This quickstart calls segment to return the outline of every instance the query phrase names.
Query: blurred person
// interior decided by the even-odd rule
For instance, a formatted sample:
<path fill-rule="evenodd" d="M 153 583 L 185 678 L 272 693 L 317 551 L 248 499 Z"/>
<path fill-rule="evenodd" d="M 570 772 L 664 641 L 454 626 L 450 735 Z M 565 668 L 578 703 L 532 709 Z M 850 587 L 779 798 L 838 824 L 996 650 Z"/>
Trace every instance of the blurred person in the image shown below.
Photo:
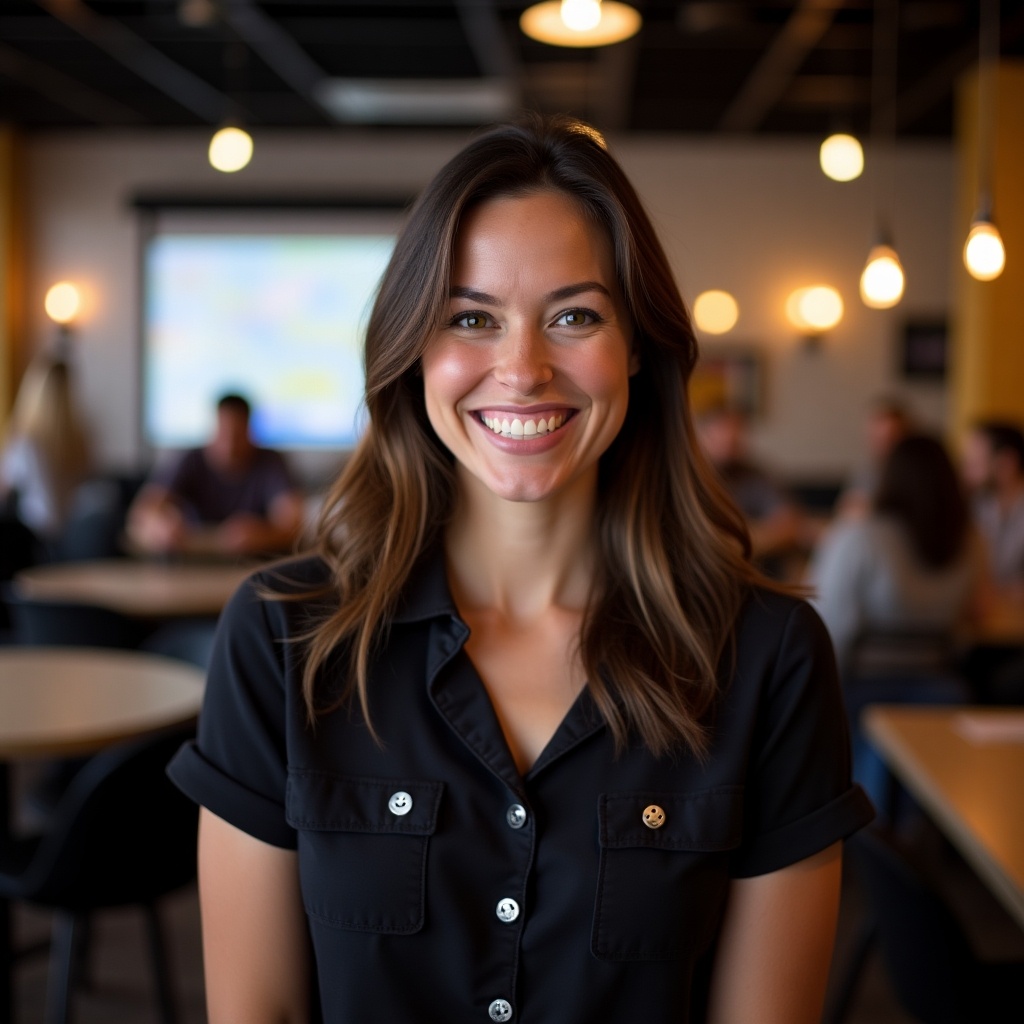
<path fill-rule="evenodd" d="M 911 434 L 896 443 L 882 463 L 879 481 L 866 516 L 837 521 L 822 539 L 811 560 L 807 579 L 814 592 L 811 600 L 825 622 L 834 644 L 854 736 L 854 776 L 878 803 L 884 775 L 881 765 L 860 734 L 858 717 L 863 705 L 875 700 L 927 702 L 969 701 L 972 694 L 958 671 L 952 643 L 956 629 L 976 617 L 987 586 L 984 548 L 972 525 L 968 501 L 954 465 L 943 443 L 930 435 Z"/>
<path fill-rule="evenodd" d="M 993 419 L 979 421 L 970 428 L 964 442 L 961 466 L 964 480 L 972 495 L 974 517 L 987 546 L 993 581 L 998 588 L 1013 597 L 1024 600 L 1024 432 L 1014 422 Z"/>
<path fill-rule="evenodd" d="M 304 523 L 304 499 L 283 456 L 277 451 L 255 445 L 250 434 L 250 403 L 242 395 L 228 394 L 218 399 L 215 434 L 204 447 L 189 450 L 161 469 L 142 488 L 129 509 L 127 527 L 130 540 L 143 551 L 159 553 L 194 550 L 235 555 L 283 552 L 294 546 Z"/>
<path fill-rule="evenodd" d="M 746 519 L 754 555 L 763 569 L 774 577 L 784 575 L 787 556 L 800 552 L 805 541 L 807 525 L 802 508 L 773 475 L 752 459 L 749 453 L 749 425 L 746 413 L 724 402 L 707 407 L 696 419 L 697 436 L 704 453 L 713 466 L 726 490 Z"/>
<path fill-rule="evenodd" d="M 863 428 L 866 457 L 862 465 L 857 469 L 839 497 L 836 506 L 835 515 L 840 516 L 864 515 L 870 511 L 872 498 L 885 460 L 895 444 L 914 431 L 915 421 L 904 401 L 892 396 L 880 396 L 869 405 Z"/>
<path fill-rule="evenodd" d="M 62 360 L 43 356 L 34 360 L 26 370 L 17 393 L 0 462 L 0 499 L 11 512 L 34 533 L 46 549 L 53 550 L 58 544 L 68 519 L 76 493 L 87 477 L 91 467 L 90 446 L 86 429 L 74 399 L 69 366 Z"/>

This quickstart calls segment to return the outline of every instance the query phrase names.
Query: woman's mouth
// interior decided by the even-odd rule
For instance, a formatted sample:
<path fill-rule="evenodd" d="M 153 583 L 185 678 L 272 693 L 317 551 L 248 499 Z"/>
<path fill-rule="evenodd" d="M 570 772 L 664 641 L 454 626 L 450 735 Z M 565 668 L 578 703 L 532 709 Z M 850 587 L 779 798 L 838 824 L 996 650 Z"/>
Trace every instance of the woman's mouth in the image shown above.
<path fill-rule="evenodd" d="M 573 412 L 553 412 L 548 415 L 513 415 L 506 412 L 479 412 L 478 417 L 485 426 L 496 434 L 504 437 L 525 439 L 549 434 L 559 429 L 571 416 Z"/>

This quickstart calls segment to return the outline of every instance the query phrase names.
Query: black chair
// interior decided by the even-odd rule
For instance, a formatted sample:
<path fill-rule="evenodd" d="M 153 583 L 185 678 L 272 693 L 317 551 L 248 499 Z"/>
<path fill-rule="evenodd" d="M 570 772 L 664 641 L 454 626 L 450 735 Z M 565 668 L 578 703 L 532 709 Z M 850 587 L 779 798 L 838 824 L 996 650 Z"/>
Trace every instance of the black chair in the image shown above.
<path fill-rule="evenodd" d="M 8 585 L 5 589 L 5 599 L 11 619 L 12 637 L 16 643 L 30 645 L 65 645 L 124 648 L 136 648 L 146 638 L 152 627 L 113 610 L 86 604 L 28 598 L 19 592 L 16 586 Z"/>
<path fill-rule="evenodd" d="M 194 727 L 166 732 L 112 747 L 94 756 L 77 774 L 62 797 L 45 835 L 16 839 L 0 850 L 0 897 L 29 903 L 54 912 L 47 997 L 47 1024 L 64 1024 L 71 1019 L 72 997 L 78 981 L 91 915 L 106 908 L 137 905 L 144 911 L 162 1022 L 172 1024 L 176 1017 L 158 905 L 160 898 L 194 881 L 196 874 L 197 806 L 179 792 L 165 775 L 165 766 L 182 742 L 194 734 Z"/>
<path fill-rule="evenodd" d="M 867 897 L 871 927 L 872 946 L 878 949 L 892 988 L 903 1009 L 924 1024 L 966 1024 L 977 1021 L 987 1024 L 1024 1021 L 1024 962 L 983 961 L 977 956 L 962 925 L 936 887 L 910 857 L 885 831 L 873 825 L 850 838 L 846 845 L 847 857 Z M 858 976 L 870 947 L 861 946 L 849 970 Z M 847 1005 L 855 990 L 854 979 L 848 976 L 842 987 Z"/>

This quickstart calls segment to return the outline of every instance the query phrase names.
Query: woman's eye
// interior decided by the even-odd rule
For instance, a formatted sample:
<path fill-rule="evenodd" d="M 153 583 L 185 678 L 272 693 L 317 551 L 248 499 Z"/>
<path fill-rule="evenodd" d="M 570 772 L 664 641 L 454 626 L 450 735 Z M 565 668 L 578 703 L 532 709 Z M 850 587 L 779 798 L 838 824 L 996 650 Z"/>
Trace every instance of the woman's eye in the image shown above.
<path fill-rule="evenodd" d="M 583 326 L 600 321 L 600 318 L 595 312 L 585 309 L 572 309 L 564 312 L 556 319 L 555 324 L 561 326 L 576 327 Z"/>
<path fill-rule="evenodd" d="M 477 312 L 469 312 L 459 314 L 453 318 L 451 322 L 453 326 L 470 329 L 479 329 L 488 326 L 488 319 L 485 314 Z"/>

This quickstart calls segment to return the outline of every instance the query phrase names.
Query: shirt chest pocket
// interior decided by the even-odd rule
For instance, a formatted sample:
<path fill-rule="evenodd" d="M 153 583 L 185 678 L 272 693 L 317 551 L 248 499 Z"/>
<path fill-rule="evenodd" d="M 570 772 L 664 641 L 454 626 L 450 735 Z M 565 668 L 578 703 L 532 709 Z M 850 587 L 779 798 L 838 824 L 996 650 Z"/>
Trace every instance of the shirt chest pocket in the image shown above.
<path fill-rule="evenodd" d="M 340 776 L 322 772 L 291 770 L 287 779 L 286 812 L 288 823 L 298 831 L 299 871 L 305 909 L 311 918 L 340 929 L 396 934 L 411 934 L 423 928 L 425 909 L 425 879 L 429 839 L 435 830 L 444 783 L 434 781 Z"/>
<path fill-rule="evenodd" d="M 591 951 L 597 958 L 610 961 L 669 960 L 692 956 L 706 948 L 717 931 L 729 885 L 729 852 L 740 845 L 742 824 L 742 788 L 733 787 L 689 793 L 633 792 L 604 794 L 598 799 L 600 859 Z"/>

